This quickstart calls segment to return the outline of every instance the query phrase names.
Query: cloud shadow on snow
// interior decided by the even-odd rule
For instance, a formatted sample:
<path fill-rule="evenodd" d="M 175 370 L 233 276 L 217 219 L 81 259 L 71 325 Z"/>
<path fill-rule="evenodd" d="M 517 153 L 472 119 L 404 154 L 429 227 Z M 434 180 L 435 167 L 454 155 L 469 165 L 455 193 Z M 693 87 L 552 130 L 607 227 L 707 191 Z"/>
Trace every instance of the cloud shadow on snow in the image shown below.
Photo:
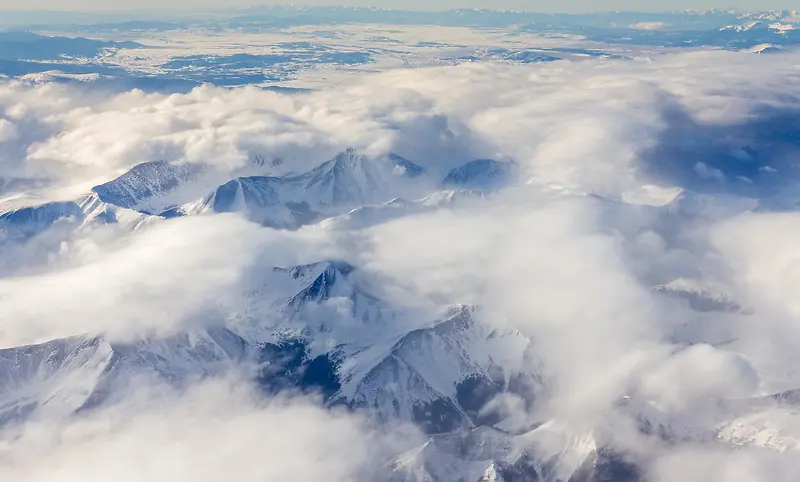
<path fill-rule="evenodd" d="M 753 110 L 747 117 L 728 123 L 702 123 L 694 119 L 688 111 L 669 99 L 662 113 L 668 127 L 660 134 L 654 147 L 642 153 L 640 157 L 640 167 L 643 173 L 655 181 L 680 186 L 699 194 L 716 195 L 734 195 L 759 199 L 763 208 L 780 210 L 792 207 L 775 203 L 777 194 L 782 190 L 792 186 L 800 175 L 800 168 L 794 160 L 800 151 L 800 105 L 790 103 L 779 106 L 763 105 Z"/>

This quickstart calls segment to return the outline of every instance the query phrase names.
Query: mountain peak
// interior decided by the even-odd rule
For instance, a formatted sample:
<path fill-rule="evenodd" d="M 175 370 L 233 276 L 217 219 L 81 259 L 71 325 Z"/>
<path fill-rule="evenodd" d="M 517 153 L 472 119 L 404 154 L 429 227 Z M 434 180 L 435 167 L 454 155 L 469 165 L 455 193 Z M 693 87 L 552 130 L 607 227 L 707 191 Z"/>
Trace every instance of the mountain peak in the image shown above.
<path fill-rule="evenodd" d="M 404 194 L 409 187 L 407 183 L 408 179 L 418 176 L 424 172 L 423 168 L 395 154 L 376 157 L 368 157 L 350 148 L 307 173 L 293 179 L 301 185 L 307 196 L 316 204 L 324 206 L 346 206 L 350 207 L 386 201 L 393 198 L 398 194 Z"/>
<path fill-rule="evenodd" d="M 355 267 L 344 261 L 332 260 L 286 269 L 279 269 L 289 275 L 292 279 L 304 281 L 303 289 L 289 301 L 289 305 L 296 311 L 309 302 L 319 302 L 337 296 L 352 294 L 353 289 L 347 278 L 355 271 Z"/>
<path fill-rule="evenodd" d="M 335 156 L 331 160 L 334 165 L 352 167 L 354 167 L 357 163 L 365 161 L 367 157 L 361 154 L 353 148 L 348 148 Z"/>
<path fill-rule="evenodd" d="M 279 200 L 274 188 L 274 178 L 262 177 L 246 177 L 234 179 L 217 188 L 207 199 L 207 203 L 210 205 L 214 212 L 235 212 L 241 210 L 246 206 L 255 202 L 262 204 L 277 203 Z"/>

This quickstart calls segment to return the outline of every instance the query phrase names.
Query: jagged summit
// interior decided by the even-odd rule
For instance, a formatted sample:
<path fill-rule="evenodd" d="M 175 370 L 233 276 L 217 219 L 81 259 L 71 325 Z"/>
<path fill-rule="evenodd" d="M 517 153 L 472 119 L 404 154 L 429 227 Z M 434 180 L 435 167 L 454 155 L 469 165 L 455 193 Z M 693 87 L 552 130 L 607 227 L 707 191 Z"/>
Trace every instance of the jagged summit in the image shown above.
<path fill-rule="evenodd" d="M 333 318 L 345 317 L 341 321 L 349 329 L 360 327 L 367 327 L 371 330 L 381 329 L 383 325 L 394 318 L 395 312 L 392 306 L 380 296 L 380 286 L 372 277 L 362 273 L 349 263 L 338 261 L 329 261 L 281 271 L 299 283 L 299 289 L 284 305 L 284 311 L 290 319 L 303 321 L 303 331 L 310 332 L 337 330 Z M 320 310 L 320 305 L 327 307 Z M 325 311 L 332 308 L 333 312 Z"/>
<path fill-rule="evenodd" d="M 319 302 L 335 296 L 352 295 L 353 288 L 349 282 L 349 276 L 357 269 L 353 266 L 343 261 L 329 261 L 308 265 L 300 266 L 286 270 L 282 270 L 294 279 L 306 279 L 306 286 L 290 300 L 289 305 L 296 309 L 309 302 Z"/>

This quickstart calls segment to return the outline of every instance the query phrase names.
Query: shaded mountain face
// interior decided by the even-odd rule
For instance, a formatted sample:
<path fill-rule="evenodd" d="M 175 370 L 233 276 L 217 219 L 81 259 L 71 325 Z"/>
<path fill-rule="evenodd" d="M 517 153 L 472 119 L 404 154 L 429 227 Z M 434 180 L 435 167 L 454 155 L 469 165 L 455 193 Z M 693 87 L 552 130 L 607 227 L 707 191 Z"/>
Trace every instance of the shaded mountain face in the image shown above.
<path fill-rule="evenodd" d="M 112 404 L 136 391 L 142 380 L 162 382 L 180 388 L 195 379 L 232 374 L 251 380 L 268 396 L 284 391 L 318 393 L 327 406 L 359 410 L 384 423 L 411 422 L 433 435 L 464 431 L 502 419 L 488 417 L 480 410 L 497 394 L 511 392 L 526 394 L 519 380 L 530 380 L 530 387 L 538 384 L 538 374 L 522 371 L 531 352 L 531 342 L 517 332 L 499 332 L 481 318 L 479 309 L 455 306 L 444 316 L 412 327 L 407 324 L 403 308 L 383 297 L 382 281 L 344 261 L 330 261 L 272 270 L 280 289 L 247 293 L 252 303 L 246 322 L 236 317 L 222 326 L 193 330 L 157 340 L 148 338 L 122 343 L 101 336 L 61 339 L 38 345 L 0 350 L 0 421 L 6 425 L 34 417 L 67 416 Z M 350 307 L 347 320 L 330 316 L 324 308 L 328 304 Z M 266 311 L 281 316 L 267 326 L 261 318 Z M 467 437 L 462 444 L 479 443 L 479 438 Z M 482 465 L 475 474 L 476 478 L 487 469 Z"/>
<path fill-rule="evenodd" d="M 518 174 L 518 166 L 512 162 L 501 162 L 490 159 L 479 159 L 470 162 L 458 168 L 452 170 L 441 183 L 443 188 L 452 189 L 493 190 L 508 186 L 517 180 Z"/>
<path fill-rule="evenodd" d="M 403 336 L 386 352 L 380 354 L 371 367 L 360 367 L 347 373 L 339 398 L 353 408 L 368 409 L 382 420 L 397 420 L 412 421 L 428 433 L 445 433 L 474 426 L 494 420 L 492 414 L 485 415 L 481 411 L 486 404 L 502 393 L 519 392 L 522 386 L 531 390 L 515 394 L 532 398 L 541 385 L 538 374 L 521 370 L 530 354 L 530 342 L 519 333 L 496 333 L 480 321 L 472 308 L 461 307 L 449 316 L 427 328 L 414 330 Z"/>
<path fill-rule="evenodd" d="M 309 223 L 317 218 L 318 214 L 312 211 L 305 201 L 296 202 L 286 199 L 291 197 L 286 195 L 286 181 L 280 178 L 256 176 L 235 179 L 221 186 L 204 199 L 201 203 L 185 208 L 187 214 L 208 212 L 217 213 L 242 212 L 250 220 L 269 227 L 293 229 Z"/>
<path fill-rule="evenodd" d="M 207 171 L 203 165 L 187 164 L 173 164 L 163 161 L 141 163 L 134 167 L 116 179 L 94 187 L 92 191 L 96 193 L 101 201 L 124 208 L 131 209 L 149 214 L 158 214 L 178 203 L 183 191 L 191 189 Z"/>
<path fill-rule="evenodd" d="M 20 421 L 30 416 L 66 415 L 114 401 L 129 394 L 138 378 L 154 378 L 169 383 L 182 383 L 194 377 L 222 373 L 228 369 L 234 369 L 246 356 L 249 348 L 244 340 L 226 329 L 211 329 L 203 331 L 192 332 L 161 340 L 142 340 L 132 343 L 111 342 L 102 337 L 77 337 L 57 340 L 37 345 L 0 350 L 0 419 L 7 423 Z"/>
<path fill-rule="evenodd" d="M 79 224 L 83 221 L 84 215 L 80 207 L 75 202 L 50 202 L 42 204 L 9 209 L 4 212 L 0 211 L 0 239 L 25 239 L 47 230 L 60 221 Z"/>

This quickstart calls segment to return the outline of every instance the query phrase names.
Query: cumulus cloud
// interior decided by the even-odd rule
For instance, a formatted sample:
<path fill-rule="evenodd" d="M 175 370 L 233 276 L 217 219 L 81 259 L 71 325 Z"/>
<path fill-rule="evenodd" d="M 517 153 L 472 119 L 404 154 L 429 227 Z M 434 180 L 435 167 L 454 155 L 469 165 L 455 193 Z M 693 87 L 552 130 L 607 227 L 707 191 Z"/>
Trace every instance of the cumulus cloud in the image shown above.
<path fill-rule="evenodd" d="M 386 152 L 393 148 L 418 156 L 435 156 L 431 161 L 443 162 L 442 155 L 453 157 L 466 156 L 470 149 L 469 132 L 454 119 L 437 115 L 428 99 L 411 90 L 397 90 L 377 96 L 372 85 L 350 87 L 339 91 L 292 95 L 280 94 L 251 87 L 232 90 L 207 86 L 199 87 L 188 93 L 169 95 L 136 91 L 112 93 L 106 98 L 89 95 L 87 99 L 74 98 L 84 93 L 46 84 L 31 86 L 16 82 L 5 82 L 0 97 L 0 106 L 8 118 L 1 123 L 3 137 L 12 140 L 21 127 L 28 134 L 16 140 L 17 150 L 3 162 L 7 176 L 40 179 L 52 191 L 54 187 L 68 188 L 61 195 L 77 195 L 141 162 L 153 160 L 207 164 L 226 173 L 235 173 L 256 156 L 282 159 L 280 165 L 289 170 L 300 171 L 351 146 L 369 153 Z"/>
<path fill-rule="evenodd" d="M 49 260 L 36 271 L 0 279 L 0 297 L 5 321 L 0 329 L 0 343 L 6 347 L 70 336 L 103 334 L 113 340 L 129 340 L 146 335 L 168 336 L 189 328 L 222 324 L 232 311 L 240 307 L 237 303 L 252 277 L 269 286 L 271 267 L 319 260 L 313 257 L 325 252 L 325 248 L 316 248 L 318 239 L 263 228 L 232 214 L 211 217 L 186 218 L 156 225 L 135 236 L 122 236 L 108 228 L 62 240 L 48 256 Z M 307 242 L 308 252 L 300 247 Z"/>
<path fill-rule="evenodd" d="M 664 410 L 681 411 L 697 410 L 697 404 L 717 399 L 742 399 L 753 395 L 759 386 L 759 376 L 755 368 L 742 356 L 723 349 L 718 349 L 706 344 L 697 344 L 684 349 L 653 366 L 645 364 L 641 369 L 642 373 L 640 390 L 649 400 L 657 400 Z"/>
<path fill-rule="evenodd" d="M 625 271 L 619 240 L 601 232 L 592 199 L 579 197 L 542 203 L 517 201 L 514 205 L 457 213 L 438 213 L 395 222 L 375 228 L 370 234 L 374 250 L 366 254 L 368 267 L 392 273 L 433 297 L 454 302 L 479 304 L 487 307 L 494 317 L 522 330 L 537 341 L 536 352 L 545 359 L 553 377 L 558 380 L 561 395 L 553 402 L 563 410 L 574 404 L 576 410 L 586 410 L 612 401 L 619 393 L 600 380 L 609 381 L 611 386 L 624 380 L 615 367 L 628 364 L 638 344 L 659 341 L 659 313 L 650 293 Z M 601 374 L 597 369 L 598 365 L 605 367 Z M 412 237 L 401 233 L 416 233 Z"/>
<path fill-rule="evenodd" d="M 656 460 L 652 473 L 653 480 L 660 482 L 684 481 L 691 482 L 713 479 L 723 482 L 743 482 L 747 481 L 780 482 L 794 480 L 799 469 L 796 457 L 788 456 L 757 450 L 741 450 L 731 451 L 702 447 L 690 447 L 672 452 Z"/>
<path fill-rule="evenodd" d="M 3 83 L 0 102 L 6 121 L 16 125 L 18 150 L 3 163 L 7 174 L 48 179 L 81 190 L 145 160 L 161 159 L 180 162 L 203 162 L 233 171 L 254 155 L 286 157 L 286 167 L 300 170 L 348 146 L 377 151 L 393 150 L 435 168 L 451 167 L 469 157 L 511 157 L 522 161 L 529 175 L 543 182 L 614 194 L 630 186 L 639 154 L 655 146 L 678 112 L 698 121 L 732 122 L 774 102 L 781 83 L 795 75 L 787 63 L 771 58 L 745 58 L 742 53 L 714 53 L 680 55 L 650 63 L 576 62 L 527 67 L 476 64 L 449 68 L 388 71 L 318 92 L 283 94 L 253 88 L 227 89 L 204 86 L 182 95 L 137 92 L 95 93 L 87 89 L 54 84 L 34 85 L 12 81 Z M 757 81 L 746 73 L 753 67 L 768 73 Z M 669 75 L 669 71 L 691 72 L 689 76 Z M 714 75 L 717 82 L 697 82 Z M 723 75 L 718 72 L 722 64 L 729 72 Z"/>

